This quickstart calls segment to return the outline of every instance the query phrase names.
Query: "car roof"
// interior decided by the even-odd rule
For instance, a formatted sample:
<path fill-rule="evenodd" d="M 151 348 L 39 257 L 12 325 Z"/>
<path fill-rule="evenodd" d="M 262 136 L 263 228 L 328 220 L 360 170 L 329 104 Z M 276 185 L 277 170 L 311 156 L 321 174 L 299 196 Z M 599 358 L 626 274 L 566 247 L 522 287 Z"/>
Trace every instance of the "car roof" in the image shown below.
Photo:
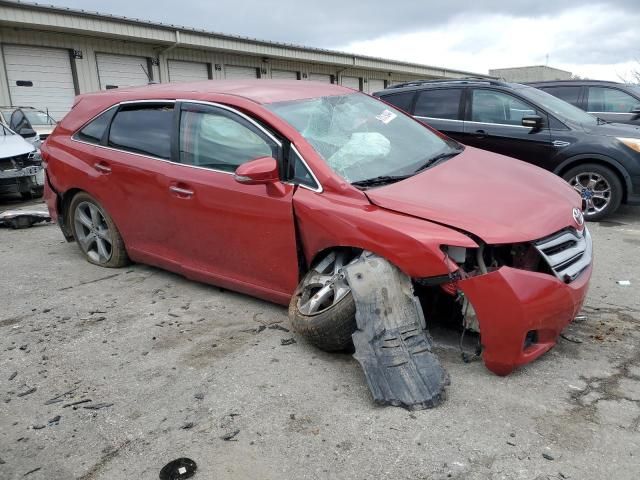
<path fill-rule="evenodd" d="M 493 79 L 475 78 L 462 78 L 460 79 L 419 80 L 411 81 L 392 86 L 380 91 L 372 93 L 376 96 L 385 95 L 390 95 L 396 93 L 443 87 L 460 86 L 490 86 L 508 88 L 519 88 L 521 84 L 509 83 Z"/>
<path fill-rule="evenodd" d="M 258 79 L 248 79 L 246 80 L 213 80 L 193 82 L 155 84 L 139 87 L 121 88 L 83 95 L 81 97 L 92 96 L 111 97 L 120 101 L 150 98 L 189 98 L 192 94 L 231 95 L 241 97 L 260 104 L 307 99 L 328 96 L 343 95 L 353 93 L 353 89 L 337 85 L 311 81 Z"/>
<path fill-rule="evenodd" d="M 612 85 L 624 87 L 626 85 L 622 83 L 613 81 L 599 80 L 551 80 L 547 81 L 527 82 L 527 85 L 536 86 L 548 86 L 555 85 L 553 86 L 570 85 Z"/>

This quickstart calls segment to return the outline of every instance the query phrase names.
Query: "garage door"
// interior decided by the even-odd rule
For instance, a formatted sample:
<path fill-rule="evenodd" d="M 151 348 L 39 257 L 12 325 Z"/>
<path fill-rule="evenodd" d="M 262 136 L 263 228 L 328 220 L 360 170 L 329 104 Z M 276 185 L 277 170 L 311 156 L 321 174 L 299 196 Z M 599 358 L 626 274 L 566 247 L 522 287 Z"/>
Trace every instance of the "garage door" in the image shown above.
<path fill-rule="evenodd" d="M 284 79 L 297 80 L 298 78 L 298 72 L 294 71 L 278 70 L 272 70 L 271 75 L 272 79 Z"/>
<path fill-rule="evenodd" d="M 331 80 L 331 75 L 326 74 L 310 73 L 309 76 L 309 80 L 314 81 L 328 83 L 332 83 Z"/>
<path fill-rule="evenodd" d="M 369 79 L 368 82 L 368 93 L 372 93 L 380 91 L 384 89 L 385 88 L 384 84 L 384 80 L 374 79 Z"/>
<path fill-rule="evenodd" d="M 206 63 L 173 60 L 168 60 L 169 80 L 171 82 L 197 81 L 204 80 L 208 80 L 209 76 L 208 67 Z"/>
<path fill-rule="evenodd" d="M 75 91 L 70 61 L 69 50 L 48 48 L 4 45 L 3 52 L 11 102 L 15 106 L 32 106 L 47 112 L 56 119 L 61 119 L 70 109 L 74 102 Z"/>
<path fill-rule="evenodd" d="M 225 65 L 225 78 L 230 79 L 253 79 L 258 78 L 257 72 L 257 68 L 253 67 L 235 66 L 229 65 Z"/>
<path fill-rule="evenodd" d="M 98 53 L 96 58 L 100 83 L 100 88 L 103 90 L 130 86 L 145 85 L 149 82 L 146 72 L 148 68 L 147 57 L 142 57 L 108 54 L 104 54 Z"/>
<path fill-rule="evenodd" d="M 356 90 L 360 90 L 360 78 L 356 77 L 343 76 L 341 79 L 341 83 L 343 86 L 351 88 Z"/>

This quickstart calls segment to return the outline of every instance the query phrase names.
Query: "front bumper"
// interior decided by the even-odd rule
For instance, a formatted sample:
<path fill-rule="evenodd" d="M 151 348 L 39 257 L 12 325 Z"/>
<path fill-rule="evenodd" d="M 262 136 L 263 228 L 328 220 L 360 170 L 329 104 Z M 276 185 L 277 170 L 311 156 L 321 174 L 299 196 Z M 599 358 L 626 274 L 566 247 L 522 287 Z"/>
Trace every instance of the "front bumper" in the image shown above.
<path fill-rule="evenodd" d="M 534 360 L 552 348 L 561 332 L 578 314 L 585 300 L 592 271 L 591 263 L 572 283 L 565 283 L 553 275 L 505 267 L 486 274 L 459 281 L 458 285 L 473 306 L 479 323 L 482 347 L 482 357 L 487 368 L 498 375 L 508 375 L 516 368 Z"/>
<path fill-rule="evenodd" d="M 0 193 L 17 193 L 28 192 L 36 188 L 40 188 L 44 186 L 44 169 L 38 165 L 33 165 L 20 168 L 5 170 L 0 170 Z"/>

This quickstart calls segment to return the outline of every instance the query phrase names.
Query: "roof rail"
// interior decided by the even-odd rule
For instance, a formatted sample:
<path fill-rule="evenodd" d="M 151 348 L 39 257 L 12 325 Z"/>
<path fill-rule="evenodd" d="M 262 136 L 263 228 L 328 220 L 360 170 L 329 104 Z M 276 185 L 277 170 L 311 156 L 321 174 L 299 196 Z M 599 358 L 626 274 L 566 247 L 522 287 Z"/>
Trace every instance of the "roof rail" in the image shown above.
<path fill-rule="evenodd" d="M 493 85 L 498 85 L 502 86 L 507 85 L 506 83 L 492 78 L 476 77 L 461 77 L 463 78 L 445 79 L 416 80 L 405 82 L 388 87 L 388 89 L 402 88 L 404 87 L 419 86 L 425 84 L 454 83 L 459 84 L 481 83 L 485 83 Z"/>
<path fill-rule="evenodd" d="M 576 82 L 595 83 L 599 83 L 618 84 L 622 85 L 623 83 L 621 82 L 605 80 L 580 79 L 563 79 L 561 80 L 547 80 L 527 82 L 525 83 L 529 85 L 534 84 L 552 83 L 563 82 Z"/>

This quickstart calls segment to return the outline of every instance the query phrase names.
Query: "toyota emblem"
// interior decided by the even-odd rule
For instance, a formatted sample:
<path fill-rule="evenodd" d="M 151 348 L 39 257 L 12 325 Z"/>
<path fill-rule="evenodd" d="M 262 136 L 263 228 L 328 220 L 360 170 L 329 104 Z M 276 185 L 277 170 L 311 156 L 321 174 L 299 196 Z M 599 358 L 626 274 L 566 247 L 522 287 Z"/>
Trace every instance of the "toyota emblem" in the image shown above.
<path fill-rule="evenodd" d="M 584 217 L 582 211 L 578 208 L 573 208 L 573 216 L 574 220 L 579 227 L 583 226 L 584 224 Z"/>

